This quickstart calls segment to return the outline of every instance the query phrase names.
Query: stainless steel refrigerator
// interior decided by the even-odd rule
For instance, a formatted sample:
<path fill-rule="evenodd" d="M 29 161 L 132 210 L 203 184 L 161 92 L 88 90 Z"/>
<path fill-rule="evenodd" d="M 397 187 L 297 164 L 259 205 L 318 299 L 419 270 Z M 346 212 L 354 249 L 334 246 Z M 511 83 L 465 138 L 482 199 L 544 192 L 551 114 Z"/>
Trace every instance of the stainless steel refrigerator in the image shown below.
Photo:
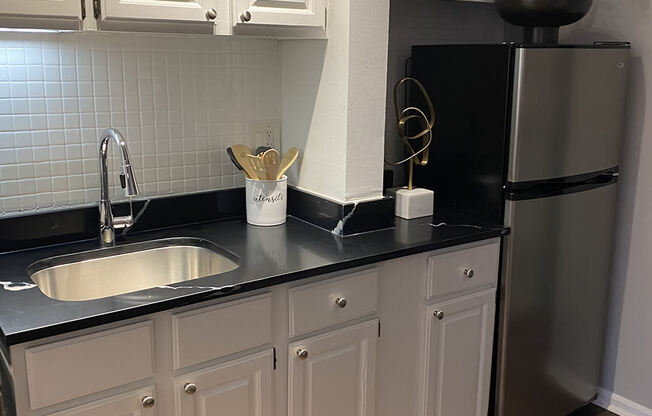
<path fill-rule="evenodd" d="M 595 398 L 600 381 L 605 336 L 619 164 L 630 47 L 621 43 L 585 45 L 441 45 L 412 47 L 411 75 L 420 80 L 432 97 L 438 114 L 430 166 L 416 172 L 416 183 L 435 190 L 435 210 L 441 213 L 451 211 L 508 225 L 512 232 L 504 239 L 494 366 L 494 414 L 501 416 L 564 416 Z"/>

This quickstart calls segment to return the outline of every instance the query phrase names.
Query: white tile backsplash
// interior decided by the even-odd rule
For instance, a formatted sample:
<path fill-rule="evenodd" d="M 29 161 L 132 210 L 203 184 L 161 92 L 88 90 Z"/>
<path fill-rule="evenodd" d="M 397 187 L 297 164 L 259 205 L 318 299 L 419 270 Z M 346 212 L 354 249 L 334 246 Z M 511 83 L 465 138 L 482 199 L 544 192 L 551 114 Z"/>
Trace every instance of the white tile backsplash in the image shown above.
<path fill-rule="evenodd" d="M 96 33 L 20 33 L 0 32 L 0 215 L 8 215 L 80 204 L 96 204 L 99 194 L 98 137 L 105 128 L 112 127 L 121 131 L 125 137 L 142 195 L 149 197 L 224 188 L 243 185 L 242 175 L 235 171 L 223 149 L 234 143 L 259 144 L 244 135 L 248 126 L 280 120 L 280 53 L 278 40 L 224 38 L 211 36 Z M 116 157 L 111 157 L 110 165 L 113 196 L 122 195 L 115 185 L 119 168 Z M 274 137 L 275 145 L 280 146 L 279 137 Z"/>

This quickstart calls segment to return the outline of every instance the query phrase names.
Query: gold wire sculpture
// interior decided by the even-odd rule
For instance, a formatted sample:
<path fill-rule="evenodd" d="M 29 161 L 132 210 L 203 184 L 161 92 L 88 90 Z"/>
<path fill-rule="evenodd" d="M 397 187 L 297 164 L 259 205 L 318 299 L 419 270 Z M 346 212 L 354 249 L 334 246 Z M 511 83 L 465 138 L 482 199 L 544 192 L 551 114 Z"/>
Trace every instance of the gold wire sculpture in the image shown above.
<path fill-rule="evenodd" d="M 406 146 L 409 156 L 396 162 L 391 162 L 385 161 L 388 165 L 397 166 L 409 161 L 409 169 L 408 190 L 413 190 L 413 185 L 414 165 L 418 165 L 423 166 L 427 165 L 429 156 L 429 147 L 433 137 L 432 129 L 435 123 L 435 111 L 431 100 L 424 86 L 416 78 L 406 77 L 399 81 L 394 88 L 394 103 L 397 122 L 397 130 L 402 142 Z M 409 106 L 399 111 L 398 97 L 398 93 L 400 86 L 409 81 L 414 82 L 423 96 L 428 108 L 430 118 L 418 107 Z M 407 132 L 409 121 L 416 119 L 420 122 L 422 130 L 418 133 L 410 136 Z M 421 148 L 416 152 L 410 141 L 421 140 Z"/>

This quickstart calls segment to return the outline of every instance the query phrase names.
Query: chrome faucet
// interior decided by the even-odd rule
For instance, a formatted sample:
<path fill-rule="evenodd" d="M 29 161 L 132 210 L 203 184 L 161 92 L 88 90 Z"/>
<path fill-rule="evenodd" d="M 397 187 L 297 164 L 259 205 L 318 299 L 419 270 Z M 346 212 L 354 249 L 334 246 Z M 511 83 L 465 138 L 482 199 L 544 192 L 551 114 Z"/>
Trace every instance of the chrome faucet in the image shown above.
<path fill-rule="evenodd" d="M 113 245 L 115 241 L 115 229 L 129 229 L 134 223 L 132 215 L 117 217 L 113 216 L 109 194 L 109 190 L 107 162 L 107 152 L 110 141 L 113 140 L 119 149 L 121 160 L 121 171 L 120 180 L 125 196 L 134 196 L 139 194 L 139 190 L 135 180 L 130 161 L 126 142 L 120 132 L 112 128 L 105 130 L 100 138 L 99 152 L 100 172 L 100 199 L 99 203 L 100 221 L 100 240 L 103 245 Z"/>

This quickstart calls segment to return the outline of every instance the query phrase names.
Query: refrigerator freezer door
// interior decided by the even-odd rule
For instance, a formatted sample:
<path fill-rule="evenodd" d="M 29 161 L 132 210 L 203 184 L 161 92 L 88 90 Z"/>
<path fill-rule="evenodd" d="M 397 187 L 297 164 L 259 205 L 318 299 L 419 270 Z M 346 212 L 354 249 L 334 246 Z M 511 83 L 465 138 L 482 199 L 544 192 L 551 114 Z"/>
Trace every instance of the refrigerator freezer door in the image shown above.
<path fill-rule="evenodd" d="M 608 169 L 618 165 L 622 135 L 624 106 L 630 52 L 628 48 L 591 48 L 570 47 L 566 48 L 516 48 L 513 96 L 513 105 L 508 182 L 530 181 L 571 176 Z"/>
<path fill-rule="evenodd" d="M 586 191 L 539 199 L 506 201 L 506 224 L 511 227 L 511 235 L 505 239 L 500 304 L 498 353 L 497 416 L 564 416 L 587 403 L 596 394 L 601 372 L 610 270 L 616 184 L 610 184 Z"/>

